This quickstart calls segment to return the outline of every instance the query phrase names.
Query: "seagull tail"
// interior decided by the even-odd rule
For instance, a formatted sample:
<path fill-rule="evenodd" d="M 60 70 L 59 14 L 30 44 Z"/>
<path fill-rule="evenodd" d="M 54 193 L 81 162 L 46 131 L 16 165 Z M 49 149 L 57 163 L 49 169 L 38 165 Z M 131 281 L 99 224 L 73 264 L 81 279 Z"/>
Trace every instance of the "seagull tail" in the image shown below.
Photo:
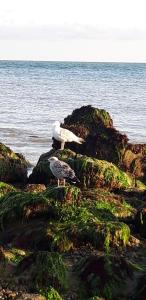
<path fill-rule="evenodd" d="M 82 138 L 78 137 L 77 138 L 76 142 L 80 144 L 84 143 L 86 141 Z"/>
<path fill-rule="evenodd" d="M 75 175 L 72 179 L 71 177 L 71 182 L 74 183 L 80 183 L 80 181 Z"/>

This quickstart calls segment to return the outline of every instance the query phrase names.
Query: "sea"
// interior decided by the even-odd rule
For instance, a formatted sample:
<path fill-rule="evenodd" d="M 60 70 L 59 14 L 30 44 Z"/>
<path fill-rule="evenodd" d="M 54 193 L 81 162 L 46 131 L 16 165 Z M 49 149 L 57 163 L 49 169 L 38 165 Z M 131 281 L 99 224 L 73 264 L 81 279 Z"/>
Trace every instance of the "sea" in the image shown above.
<path fill-rule="evenodd" d="M 91 105 L 95 107 L 104 109 L 109 112 L 113 120 L 115 127 L 121 132 L 127 134 L 130 142 L 135 143 L 146 143 L 146 64 L 142 63 L 126 63 L 62 62 L 32 61 L 0 61 L 0 141 L 8 146 L 16 152 L 21 153 L 35 166 L 41 154 L 50 150 L 52 143 L 52 123 L 57 120 L 63 122 L 64 118 L 73 112 L 73 110 L 84 105 Z"/>

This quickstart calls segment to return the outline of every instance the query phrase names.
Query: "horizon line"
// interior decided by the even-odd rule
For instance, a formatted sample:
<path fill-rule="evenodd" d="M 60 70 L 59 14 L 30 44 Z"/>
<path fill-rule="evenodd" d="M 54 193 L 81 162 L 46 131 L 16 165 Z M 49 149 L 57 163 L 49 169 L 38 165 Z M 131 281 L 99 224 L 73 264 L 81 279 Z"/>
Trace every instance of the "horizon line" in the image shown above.
<path fill-rule="evenodd" d="M 40 59 L 42 60 L 32 59 L 0 59 L 0 62 L 6 61 L 11 62 L 40 62 L 58 63 L 109 63 L 113 64 L 116 63 L 114 64 L 118 63 L 129 64 L 146 64 L 146 60 L 145 62 L 141 61 L 140 62 L 136 61 L 93 61 L 87 60 L 89 61 L 75 60 L 46 60 Z"/>

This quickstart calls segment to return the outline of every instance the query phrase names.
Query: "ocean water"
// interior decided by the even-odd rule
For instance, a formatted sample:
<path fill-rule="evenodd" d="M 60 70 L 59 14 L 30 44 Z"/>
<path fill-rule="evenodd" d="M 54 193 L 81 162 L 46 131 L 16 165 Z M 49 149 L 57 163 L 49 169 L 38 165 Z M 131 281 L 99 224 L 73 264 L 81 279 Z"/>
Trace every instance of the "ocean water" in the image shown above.
<path fill-rule="evenodd" d="M 26 158 L 30 160 L 31 163 L 35 164 L 42 153 L 46 152 L 51 148 L 52 140 L 51 134 L 52 128 L 52 123 L 56 120 L 61 121 L 76 108 L 89 104 L 99 108 L 104 108 L 109 112 L 114 122 L 114 126 L 119 130 L 128 135 L 130 142 L 139 143 L 146 143 L 146 64 L 110 63 L 89 63 L 67 62 L 37 62 L 15 61 L 0 61 L 0 141 L 11 147 L 15 151 L 24 154 Z"/>

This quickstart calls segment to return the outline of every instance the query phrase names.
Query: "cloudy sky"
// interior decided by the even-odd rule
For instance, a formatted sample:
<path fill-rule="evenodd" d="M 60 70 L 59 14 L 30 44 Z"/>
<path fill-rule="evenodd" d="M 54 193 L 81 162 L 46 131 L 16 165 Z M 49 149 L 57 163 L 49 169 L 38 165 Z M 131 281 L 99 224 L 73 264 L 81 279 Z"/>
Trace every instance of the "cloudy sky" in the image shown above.
<path fill-rule="evenodd" d="M 0 0 L 0 59 L 16 59 L 39 60 L 100 61 L 113 61 L 146 62 L 146 0 Z"/>

